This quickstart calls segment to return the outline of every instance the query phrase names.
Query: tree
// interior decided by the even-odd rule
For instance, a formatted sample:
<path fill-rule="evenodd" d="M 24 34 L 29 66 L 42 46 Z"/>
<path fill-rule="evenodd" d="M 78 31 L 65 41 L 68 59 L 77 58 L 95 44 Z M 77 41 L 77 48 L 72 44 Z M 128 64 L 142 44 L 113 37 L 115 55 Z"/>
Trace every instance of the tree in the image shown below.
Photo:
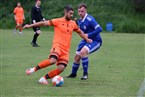
<path fill-rule="evenodd" d="M 145 0 L 133 0 L 135 10 L 138 12 L 145 12 Z"/>

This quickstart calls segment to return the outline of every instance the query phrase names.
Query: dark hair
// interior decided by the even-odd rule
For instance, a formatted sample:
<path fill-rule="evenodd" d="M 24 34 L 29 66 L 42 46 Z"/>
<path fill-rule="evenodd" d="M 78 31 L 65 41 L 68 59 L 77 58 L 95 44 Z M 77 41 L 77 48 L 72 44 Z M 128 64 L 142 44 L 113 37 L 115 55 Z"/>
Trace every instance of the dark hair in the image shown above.
<path fill-rule="evenodd" d="M 69 5 L 66 5 L 64 8 L 65 11 L 68 12 L 71 10 L 74 11 L 73 7 Z"/>
<path fill-rule="evenodd" d="M 87 9 L 87 5 L 84 3 L 80 3 L 78 6 L 78 8 L 80 8 L 85 7 L 83 8 Z"/>
<path fill-rule="evenodd" d="M 38 1 L 42 1 L 40 0 L 34 0 L 37 2 Z"/>

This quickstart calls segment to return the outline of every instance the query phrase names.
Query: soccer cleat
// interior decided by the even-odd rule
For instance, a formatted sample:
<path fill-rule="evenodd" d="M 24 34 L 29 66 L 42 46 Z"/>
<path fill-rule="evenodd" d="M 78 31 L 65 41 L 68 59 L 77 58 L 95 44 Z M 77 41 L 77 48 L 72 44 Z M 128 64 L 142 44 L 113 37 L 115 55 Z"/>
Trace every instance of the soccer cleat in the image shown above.
<path fill-rule="evenodd" d="M 86 74 L 87 75 L 82 75 L 84 76 L 80 79 L 83 80 L 87 80 L 88 79 L 88 75 Z"/>
<path fill-rule="evenodd" d="M 14 28 L 13 33 L 16 34 L 16 29 L 15 30 Z"/>
<path fill-rule="evenodd" d="M 47 80 L 48 79 L 46 79 L 43 77 L 39 79 L 39 83 L 41 84 L 48 85 L 49 84 Z"/>
<path fill-rule="evenodd" d="M 35 72 L 34 68 L 28 68 L 30 69 L 26 69 L 26 74 L 29 75 Z"/>
<path fill-rule="evenodd" d="M 65 78 L 74 78 L 78 75 L 74 74 L 70 74 L 70 75 Z"/>
<path fill-rule="evenodd" d="M 18 32 L 22 35 L 24 33 L 20 32 Z"/>
<path fill-rule="evenodd" d="M 38 44 L 31 42 L 31 45 L 34 47 L 40 47 Z"/>

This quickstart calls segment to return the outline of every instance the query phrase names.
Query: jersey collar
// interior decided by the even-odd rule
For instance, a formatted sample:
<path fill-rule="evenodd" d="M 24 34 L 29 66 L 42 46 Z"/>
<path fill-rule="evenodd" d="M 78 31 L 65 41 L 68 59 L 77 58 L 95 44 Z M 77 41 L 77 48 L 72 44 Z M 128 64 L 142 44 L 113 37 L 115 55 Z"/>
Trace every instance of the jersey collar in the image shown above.
<path fill-rule="evenodd" d="M 38 8 L 41 8 L 36 5 L 35 6 Z"/>
<path fill-rule="evenodd" d="M 88 14 L 86 13 L 83 19 L 82 20 L 83 23 L 86 18 Z"/>

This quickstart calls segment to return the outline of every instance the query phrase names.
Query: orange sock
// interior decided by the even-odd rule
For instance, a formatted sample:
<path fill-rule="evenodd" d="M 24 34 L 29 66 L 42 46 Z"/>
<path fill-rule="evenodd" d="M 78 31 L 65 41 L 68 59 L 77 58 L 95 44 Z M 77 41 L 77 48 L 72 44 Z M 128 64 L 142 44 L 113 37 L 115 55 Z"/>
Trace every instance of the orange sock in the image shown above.
<path fill-rule="evenodd" d="M 45 75 L 46 80 L 47 79 L 50 78 L 52 78 L 57 75 L 58 75 L 63 71 L 61 71 L 57 68 L 51 71 L 47 73 L 49 74 Z"/>
<path fill-rule="evenodd" d="M 46 60 L 44 60 L 38 64 L 39 65 L 34 68 L 35 70 L 36 71 L 42 68 L 44 68 L 51 65 L 50 60 L 48 59 Z"/>

